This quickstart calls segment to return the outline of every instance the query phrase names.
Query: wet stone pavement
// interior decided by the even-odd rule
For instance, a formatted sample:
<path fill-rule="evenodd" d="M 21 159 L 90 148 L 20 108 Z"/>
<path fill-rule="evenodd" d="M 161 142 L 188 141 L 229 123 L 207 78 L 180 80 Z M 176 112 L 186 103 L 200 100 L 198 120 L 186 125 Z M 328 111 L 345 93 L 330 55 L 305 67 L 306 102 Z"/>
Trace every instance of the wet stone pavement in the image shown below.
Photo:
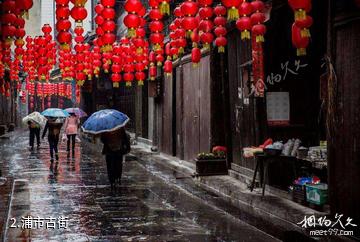
<path fill-rule="evenodd" d="M 105 162 L 99 151 L 92 148 L 85 143 L 78 145 L 74 155 L 69 157 L 66 152 L 64 143 L 60 144 L 59 162 L 50 163 L 47 141 L 44 140 L 39 150 L 31 153 L 28 149 L 28 131 L 16 131 L 9 140 L 0 140 L 0 167 L 2 175 L 13 180 L 9 209 L 4 232 L 5 241 L 184 241 L 275 241 L 276 239 L 220 210 L 208 205 L 205 201 L 209 199 L 217 199 L 216 195 L 200 189 L 194 189 L 196 196 L 172 184 L 171 177 L 154 170 L 149 166 L 134 160 L 125 162 L 122 183 L 115 191 L 111 191 L 108 182 Z M 28 217 L 44 219 L 44 228 L 35 228 L 35 219 L 31 222 L 33 229 L 21 229 L 21 217 Z M 67 218 L 67 229 L 59 228 L 59 216 Z M 47 228 L 45 224 L 53 218 L 56 222 L 55 229 Z M 183 178 L 185 186 L 191 182 Z"/>

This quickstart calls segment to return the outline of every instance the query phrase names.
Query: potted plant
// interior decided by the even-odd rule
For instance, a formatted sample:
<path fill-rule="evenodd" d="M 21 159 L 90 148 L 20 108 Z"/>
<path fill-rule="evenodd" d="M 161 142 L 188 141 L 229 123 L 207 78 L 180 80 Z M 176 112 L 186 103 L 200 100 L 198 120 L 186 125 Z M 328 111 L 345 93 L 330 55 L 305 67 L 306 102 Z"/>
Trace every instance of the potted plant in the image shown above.
<path fill-rule="evenodd" d="M 226 147 L 220 146 L 214 146 L 211 153 L 200 153 L 197 155 L 196 162 L 196 171 L 198 176 L 223 175 L 227 175 L 228 173 L 226 155 L 227 150 Z"/>

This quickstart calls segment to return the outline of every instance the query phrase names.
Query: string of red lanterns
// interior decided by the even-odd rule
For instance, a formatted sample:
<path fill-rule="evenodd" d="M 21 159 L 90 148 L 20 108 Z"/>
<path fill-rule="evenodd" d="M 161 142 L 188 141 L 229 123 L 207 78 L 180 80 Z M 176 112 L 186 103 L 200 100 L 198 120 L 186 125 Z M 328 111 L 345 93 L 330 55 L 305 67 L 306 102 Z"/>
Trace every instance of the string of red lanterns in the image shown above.
<path fill-rule="evenodd" d="M 293 46 L 297 49 L 297 56 L 302 56 L 306 55 L 306 49 L 309 44 L 310 40 L 310 33 L 309 29 L 313 23 L 312 17 L 307 14 L 311 9 L 311 0 L 287 0 L 290 6 L 294 12 L 295 21 L 292 26 L 292 42 Z"/>
<path fill-rule="evenodd" d="M 214 27 L 214 25 L 211 19 L 213 16 L 213 9 L 211 6 L 213 2 L 212 0 L 199 0 L 198 2 L 200 6 L 199 13 L 200 18 L 199 29 L 200 40 L 205 50 L 209 50 L 210 48 L 210 44 L 213 42 L 214 38 L 212 31 Z"/>
<path fill-rule="evenodd" d="M 218 52 L 220 53 L 224 53 L 225 51 L 225 47 L 227 44 L 227 40 L 225 37 L 227 33 L 226 24 L 226 18 L 224 17 L 226 14 L 226 8 L 220 4 L 214 8 L 214 13 L 216 16 L 214 20 L 214 25 L 216 26 L 214 30 L 214 34 L 217 36 L 215 40 L 215 44 L 218 48 Z"/>
<path fill-rule="evenodd" d="M 97 37 L 94 42 L 94 47 L 90 51 L 90 45 L 84 43 L 82 21 L 88 16 L 85 7 L 86 0 L 70 0 L 75 6 L 69 11 L 69 0 L 56 0 L 56 15 L 57 19 L 56 28 L 58 32 L 57 39 L 60 45 L 59 57 L 59 66 L 64 80 L 76 79 L 78 85 L 82 86 L 86 79 L 91 79 L 93 74 L 98 77 L 101 68 L 106 72 L 111 71 L 111 78 L 114 87 L 119 87 L 123 79 L 129 87 L 135 78 L 140 86 L 146 78 L 145 69 L 149 69 L 148 75 L 150 80 L 154 80 L 157 75 L 157 66 L 163 66 L 163 70 L 166 75 L 171 75 L 173 61 L 182 54 L 187 44 L 186 37 L 192 42 L 191 59 L 195 67 L 201 61 L 200 42 L 203 49 L 208 50 L 213 42 L 218 48 L 218 53 L 224 53 L 226 44 L 226 9 L 228 16 L 228 22 L 236 20 L 236 25 L 241 33 L 241 39 L 252 39 L 254 77 L 254 83 L 258 91 L 258 96 L 263 96 L 263 90 L 261 86 L 263 79 L 263 50 L 262 44 L 266 30 L 265 23 L 264 5 L 263 1 L 257 0 L 249 2 L 245 0 L 222 0 L 223 5 L 212 7 L 213 0 L 187 0 L 174 9 L 175 20 L 170 24 L 170 41 L 165 44 L 163 16 L 170 13 L 169 1 L 150 0 L 149 24 L 151 51 L 149 52 L 149 44 L 146 40 L 145 26 L 146 22 L 144 18 L 146 11 L 140 0 L 127 0 L 124 7 L 127 12 L 124 22 L 128 29 L 128 38 L 122 39 L 119 43 L 115 43 L 115 0 L 102 0 L 95 7 L 96 16 L 95 20 Z M 44 81 L 49 80 L 49 73 L 55 64 L 55 46 L 50 34 L 51 30 L 50 26 L 43 26 L 44 35 L 28 40 L 24 51 L 24 19 L 20 16 L 32 6 L 32 0 L 5 0 L 1 3 L 2 13 L 2 36 L 0 70 L 0 77 L 4 76 L 5 68 L 11 67 L 10 75 L 15 84 L 19 79 L 20 63 L 29 75 L 30 81 L 37 79 Z M 311 0 L 287 0 L 295 13 L 295 21 L 292 27 L 292 43 L 297 49 L 297 55 L 304 55 L 309 42 L 310 33 L 309 29 L 313 21 L 308 13 L 311 9 Z M 69 31 L 71 27 L 69 15 L 76 21 L 74 54 L 71 51 L 72 37 Z M 15 37 L 15 59 L 11 61 L 10 47 Z M 45 85 L 43 93 L 40 89 L 40 93 L 45 95 L 54 90 Z M 8 90 L 10 83 L 2 81 L 0 84 Z"/>

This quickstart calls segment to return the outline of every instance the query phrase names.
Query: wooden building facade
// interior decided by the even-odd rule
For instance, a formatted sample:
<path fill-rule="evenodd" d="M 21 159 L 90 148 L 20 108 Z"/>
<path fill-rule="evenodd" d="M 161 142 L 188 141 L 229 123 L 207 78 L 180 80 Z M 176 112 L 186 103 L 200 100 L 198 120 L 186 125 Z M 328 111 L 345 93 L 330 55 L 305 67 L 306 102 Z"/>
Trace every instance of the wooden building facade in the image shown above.
<path fill-rule="evenodd" d="M 358 205 L 360 201 L 360 148 L 358 124 L 360 120 L 360 84 L 359 80 L 360 66 L 360 11 L 355 1 L 323 0 L 313 1 L 310 14 L 314 20 L 311 30 L 311 39 L 306 56 L 297 56 L 296 51 L 291 42 L 291 27 L 294 20 L 294 14 L 286 1 L 273 0 L 270 18 L 266 23 L 267 29 L 264 46 L 265 83 L 266 87 L 264 98 L 255 98 L 252 93 L 252 63 L 251 42 L 240 41 L 240 32 L 233 26 L 229 26 L 227 53 L 221 56 L 214 51 L 203 57 L 199 69 L 192 68 L 187 56 L 175 65 L 173 77 L 164 79 L 162 96 L 157 102 L 157 129 L 160 151 L 187 160 L 193 160 L 198 152 L 208 152 L 213 145 L 226 145 L 229 149 L 230 168 L 251 178 L 255 164 L 253 160 L 244 158 L 242 151 L 243 147 L 257 146 L 263 143 L 266 138 L 270 137 L 274 140 L 286 141 L 292 138 L 301 139 L 303 147 L 316 146 L 322 141 L 328 141 L 328 179 L 323 181 L 329 184 L 331 209 L 333 214 L 341 213 L 360 221 L 360 211 Z M 271 93 L 282 93 L 289 107 L 287 124 L 275 125 L 269 118 Z M 276 167 L 272 170 L 286 170 L 288 167 Z"/>

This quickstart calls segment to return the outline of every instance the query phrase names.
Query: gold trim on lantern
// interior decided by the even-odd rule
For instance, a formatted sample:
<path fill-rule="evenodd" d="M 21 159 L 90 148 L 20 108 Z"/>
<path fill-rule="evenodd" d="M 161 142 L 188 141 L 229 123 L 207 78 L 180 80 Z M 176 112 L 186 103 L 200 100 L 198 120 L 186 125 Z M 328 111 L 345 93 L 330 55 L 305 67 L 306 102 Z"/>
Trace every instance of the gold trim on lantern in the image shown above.
<path fill-rule="evenodd" d="M 138 47 L 136 50 L 136 54 L 143 54 L 143 48 L 142 47 Z"/>
<path fill-rule="evenodd" d="M 161 49 L 161 45 L 159 43 L 155 43 L 157 44 L 153 45 L 153 50 L 156 51 L 160 50 Z"/>
<path fill-rule="evenodd" d="M 311 36 L 310 32 L 308 28 L 305 28 L 301 30 L 301 37 L 304 37 L 302 38 L 306 37 L 310 37 Z"/>
<path fill-rule="evenodd" d="M 75 25 L 77 26 L 75 27 L 83 27 L 83 22 L 81 21 L 76 21 Z"/>
<path fill-rule="evenodd" d="M 218 53 L 224 53 L 225 51 L 225 47 L 223 46 L 218 46 Z"/>
<path fill-rule="evenodd" d="M 259 35 L 257 36 L 256 37 L 256 43 L 263 42 L 264 42 L 264 36 L 263 35 Z"/>
<path fill-rule="evenodd" d="M 203 50 L 210 50 L 210 44 L 208 43 L 204 43 L 203 46 Z"/>
<path fill-rule="evenodd" d="M 70 48 L 69 44 L 65 43 L 63 44 L 61 44 L 61 49 L 64 50 L 70 50 Z"/>
<path fill-rule="evenodd" d="M 250 31 L 246 30 L 242 31 L 241 32 L 241 38 L 242 40 L 246 39 L 250 39 Z"/>
<path fill-rule="evenodd" d="M 302 9 L 299 9 L 295 11 L 295 20 L 305 19 L 306 17 L 306 11 Z"/>
<path fill-rule="evenodd" d="M 113 87 L 115 88 L 119 88 L 119 82 L 113 82 Z"/>
<path fill-rule="evenodd" d="M 129 28 L 127 33 L 127 37 L 132 38 L 136 37 L 136 30 L 133 28 Z"/>
<path fill-rule="evenodd" d="M 305 56 L 306 54 L 306 48 L 298 48 L 297 51 L 297 56 Z"/>
<path fill-rule="evenodd" d="M 77 85 L 81 87 L 82 85 L 83 87 L 83 85 L 85 81 L 86 80 L 77 80 Z"/>
<path fill-rule="evenodd" d="M 164 1 L 163 0 L 160 4 L 160 11 L 162 15 L 170 15 L 170 6 L 168 2 Z"/>
<path fill-rule="evenodd" d="M 186 30 L 186 38 L 190 38 L 192 33 L 194 32 L 191 30 Z"/>
<path fill-rule="evenodd" d="M 228 9 L 227 16 L 227 20 L 230 21 L 234 21 L 238 19 L 239 17 L 238 9 L 234 6 L 232 6 L 232 7 Z"/>

